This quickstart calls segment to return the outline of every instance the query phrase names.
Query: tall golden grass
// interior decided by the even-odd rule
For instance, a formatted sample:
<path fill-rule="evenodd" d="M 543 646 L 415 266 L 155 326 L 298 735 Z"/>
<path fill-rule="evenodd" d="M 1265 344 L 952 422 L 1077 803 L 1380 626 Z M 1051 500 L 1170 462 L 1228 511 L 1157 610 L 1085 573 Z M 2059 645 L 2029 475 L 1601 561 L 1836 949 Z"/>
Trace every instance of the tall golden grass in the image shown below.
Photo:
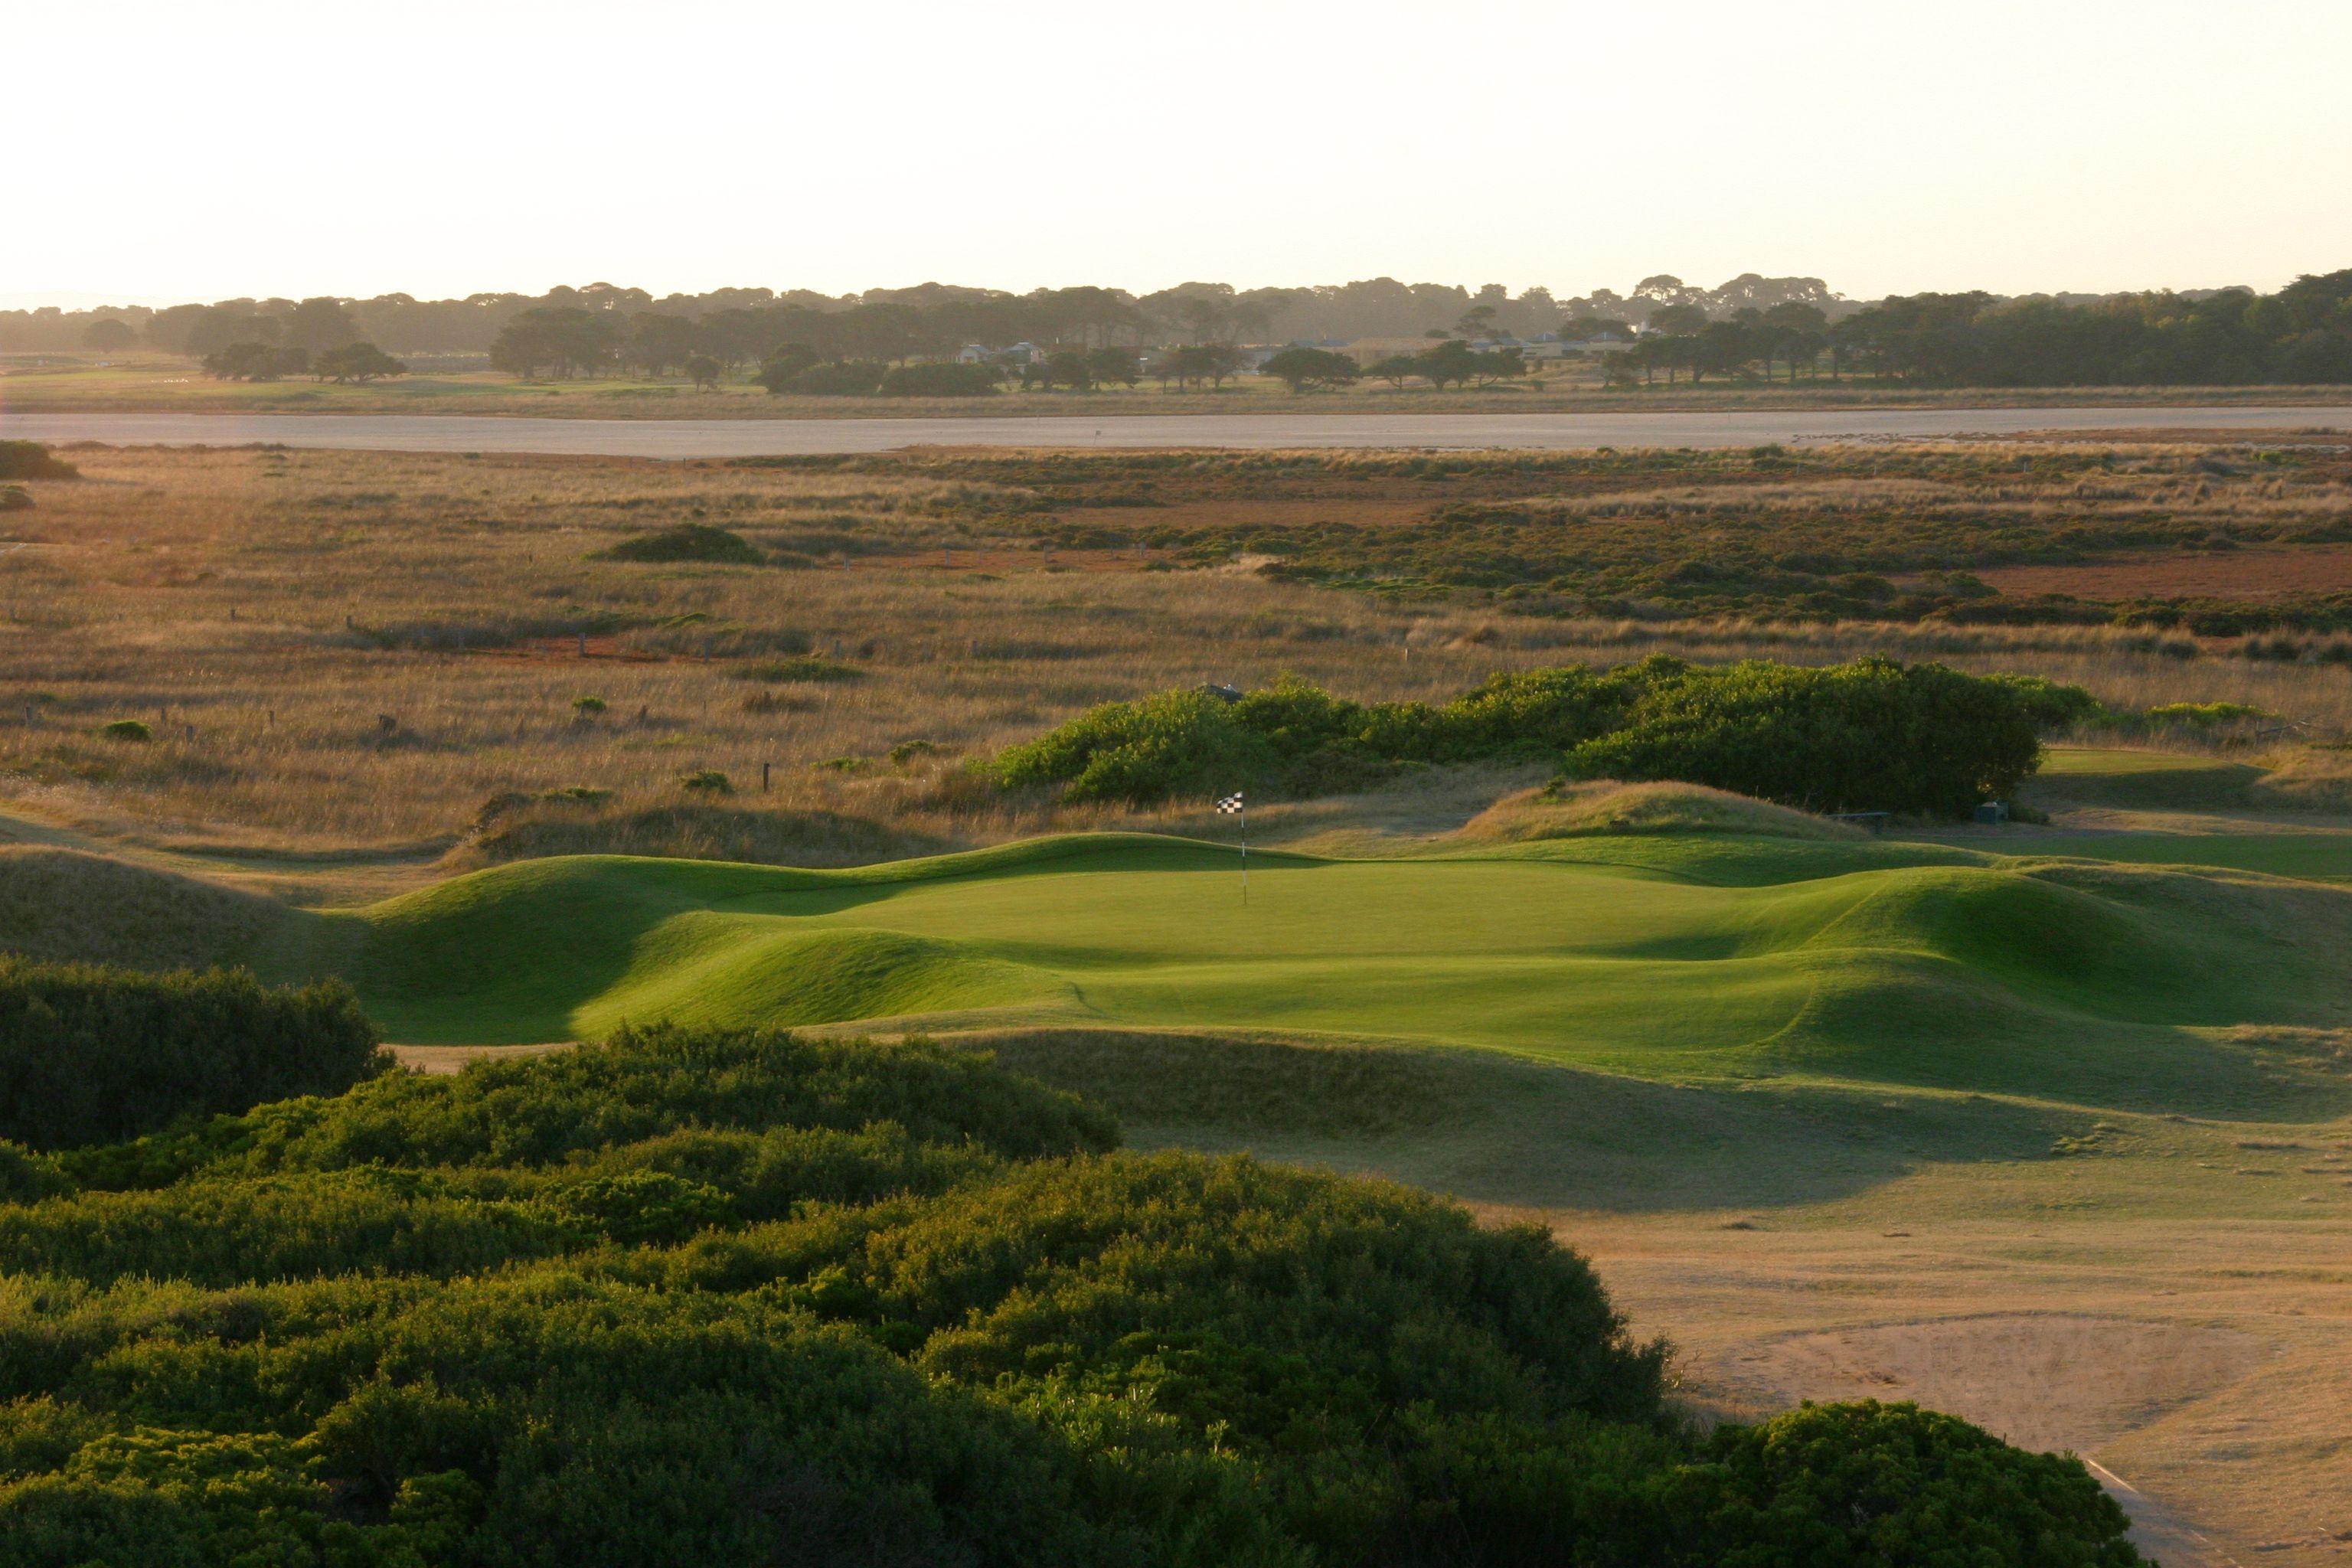
<path fill-rule="evenodd" d="M 940 569 L 931 549 L 972 550 L 976 516 L 1028 503 L 1014 489 L 929 477 L 593 459 L 310 452 L 89 448 L 72 452 L 86 479 L 41 485 L 0 552 L 0 792 L 24 807 L 152 839 L 294 849 L 454 844 L 494 797 L 583 786 L 614 792 L 613 812 L 687 803 L 680 776 L 715 769 L 729 776 L 734 805 L 878 819 L 929 841 L 971 841 L 1068 819 L 951 786 L 959 764 L 1097 702 L 1199 681 L 1256 684 L 1290 672 L 1368 700 L 1444 699 L 1501 669 L 1673 653 L 1705 661 L 1755 657 L 1828 663 L 1871 652 L 2076 681 L 2117 705 L 2231 700 L 2289 716 L 2323 739 L 2352 731 L 2352 679 L 2342 666 L 2213 657 L 2186 637 L 2119 630 L 1551 620 L 1423 605 L 1269 581 L 1248 571 L 1143 572 L 1111 551 L 1092 557 L 995 542 L 987 572 Z M 808 570 L 634 564 L 585 559 L 628 531 L 689 520 L 729 527 L 767 544 L 834 540 Z M 803 648 L 855 673 L 839 680 L 746 679 L 752 665 L 806 674 Z M 99 734 L 118 719 L 148 724 L 145 742 Z"/>

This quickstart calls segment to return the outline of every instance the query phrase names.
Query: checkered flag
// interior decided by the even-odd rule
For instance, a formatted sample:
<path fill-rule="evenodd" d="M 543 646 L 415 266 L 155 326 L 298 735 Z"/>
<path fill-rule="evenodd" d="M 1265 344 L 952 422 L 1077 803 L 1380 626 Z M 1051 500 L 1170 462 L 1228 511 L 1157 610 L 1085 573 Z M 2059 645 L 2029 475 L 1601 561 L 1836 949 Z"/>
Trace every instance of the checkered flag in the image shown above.
<path fill-rule="evenodd" d="M 1217 811 L 1221 814 L 1236 814 L 1244 811 L 1244 795 L 1240 791 L 1230 795 L 1218 799 L 1215 804 Z"/>

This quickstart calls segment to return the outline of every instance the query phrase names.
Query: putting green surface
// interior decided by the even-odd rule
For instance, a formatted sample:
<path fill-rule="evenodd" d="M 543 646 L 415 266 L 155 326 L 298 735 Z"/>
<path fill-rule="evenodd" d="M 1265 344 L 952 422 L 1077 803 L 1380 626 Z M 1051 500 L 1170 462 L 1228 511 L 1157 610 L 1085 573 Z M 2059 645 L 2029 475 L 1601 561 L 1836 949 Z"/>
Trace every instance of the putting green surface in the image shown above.
<path fill-rule="evenodd" d="M 1205 1030 L 1274 1030 L 1474 1047 L 1624 1076 L 1685 1082 L 1790 1079 L 2010 1094 L 2124 1109 L 2254 1117 L 2322 1109 L 2342 1079 L 2231 1037 L 2232 1026 L 2333 1027 L 2352 1013 L 2352 889 L 2159 866 L 1999 858 L 1942 845 L 1656 835 L 1558 840 L 1454 858 L 1343 861 L 1254 855 L 1246 902 L 1231 849 L 1170 838 L 1103 834 L 837 872 L 601 857 L 532 861 L 468 876 L 326 922 L 309 946 L 352 981 L 389 1037 L 412 1043 L 511 1043 L 574 1038 L 654 1019 L 808 1025 L 879 1019 Z"/>

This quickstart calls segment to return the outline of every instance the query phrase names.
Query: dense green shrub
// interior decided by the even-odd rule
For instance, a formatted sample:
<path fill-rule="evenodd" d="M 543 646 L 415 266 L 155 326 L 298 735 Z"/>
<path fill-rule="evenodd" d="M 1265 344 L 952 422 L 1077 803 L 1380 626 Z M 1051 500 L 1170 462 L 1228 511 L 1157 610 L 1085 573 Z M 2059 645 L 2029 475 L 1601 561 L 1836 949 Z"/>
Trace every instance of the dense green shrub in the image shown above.
<path fill-rule="evenodd" d="M 0 479 L 68 479 L 79 478 L 79 471 L 73 464 L 54 456 L 47 447 L 37 442 L 24 440 L 0 440 Z"/>
<path fill-rule="evenodd" d="M 1969 677 L 1933 664 L 1908 666 L 1873 658 L 1823 669 L 1757 661 L 1708 668 L 1662 657 L 1603 670 L 1570 667 L 1500 674 L 1447 704 L 1358 704 L 1287 679 L 1232 702 L 1209 690 L 1177 690 L 1097 707 L 992 760 L 992 775 L 1006 788 L 1055 787 L 1064 800 L 1143 803 L 1241 789 L 1300 796 L 1359 787 L 1406 764 L 1562 759 L 1578 775 L 1693 782 L 1814 809 L 1880 809 L 1959 816 L 1982 798 L 2007 795 L 2039 762 L 2038 732 L 2099 706 L 2080 689 L 2032 679 Z"/>
<path fill-rule="evenodd" d="M 1689 1541 L 1682 1560 L 1739 1568 L 1801 1562 L 1811 1568 L 1872 1568 L 1889 1563 L 2044 1563 L 2064 1568 L 2123 1568 L 2140 1560 L 2122 1537 L 2128 1520 L 2076 1459 L 2016 1449 L 1965 1422 L 1910 1405 L 1864 1403 L 1803 1406 L 1757 1426 L 1722 1427 L 1683 1482 Z"/>
<path fill-rule="evenodd" d="M 881 384 L 887 368 L 878 362 L 842 362 L 814 363 L 790 375 L 766 383 L 772 392 L 825 396 L 861 396 L 875 394 Z"/>
<path fill-rule="evenodd" d="M 2006 796 L 2039 764 L 2038 728 L 2027 705 L 2006 688 L 1936 665 L 1864 658 L 1845 666 L 1815 668 L 1750 660 L 1721 668 L 1664 671 L 1650 681 L 1620 728 L 1570 750 L 1567 767 L 1579 777 L 1696 783 L 1813 810 L 1882 810 L 1958 817 L 1985 799 Z"/>
<path fill-rule="evenodd" d="M 2037 729 L 2046 731 L 2097 722 L 2109 716 L 2107 706 L 2084 689 L 2051 680 L 2043 677 L 1999 673 L 1983 678 L 2006 690 L 2022 705 Z"/>
<path fill-rule="evenodd" d="M 294 990 L 271 990 L 240 970 L 153 975 L 108 967 L 49 964 L 0 956 L 0 1136 L 44 1150 L 131 1137 L 190 1115 L 234 1112 L 288 1095 L 335 1093 L 376 1072 L 380 1060 L 373 1034 L 349 990 L 337 981 Z"/>
<path fill-rule="evenodd" d="M 758 564 L 764 559 L 758 548 L 740 535 L 724 529 L 700 523 L 687 523 L 632 536 L 604 549 L 592 552 L 591 559 L 639 563 L 703 563 L 734 564 Z"/>
<path fill-rule="evenodd" d="M 895 367 L 883 375 L 877 389 L 882 396 L 969 396 L 995 395 L 1000 373 L 989 365 L 951 362 L 906 364 Z"/>
<path fill-rule="evenodd" d="M 2131 1564 L 2119 1521 L 2074 1460 L 2019 1455 L 1969 1426 L 1901 1408 L 1832 1407 L 1699 1439 L 1664 1415 L 1662 1346 L 1634 1344 L 1588 1265 L 1538 1227 L 1486 1230 L 1463 1210 L 1400 1188 L 1226 1158 L 1119 1155 L 1102 1113 L 960 1050 L 663 1026 L 562 1054 L 478 1064 L 452 1077 L 395 1075 L 57 1160 L 1 1149 L 0 1561 L 42 1568 L 93 1563 L 764 1565 L 1369 1565 L 1764 1564 L 1775 1542 L 1802 1540 L 1813 1563 L 1940 1563 L 1944 1521 L 1975 1565 Z"/>

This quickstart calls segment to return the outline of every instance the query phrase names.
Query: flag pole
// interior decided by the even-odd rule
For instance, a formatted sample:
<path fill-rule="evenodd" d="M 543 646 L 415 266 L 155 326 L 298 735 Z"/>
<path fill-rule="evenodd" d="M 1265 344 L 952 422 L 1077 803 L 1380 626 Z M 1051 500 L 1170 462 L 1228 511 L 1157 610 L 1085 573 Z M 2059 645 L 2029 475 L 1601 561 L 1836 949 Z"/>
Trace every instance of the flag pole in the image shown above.
<path fill-rule="evenodd" d="M 1247 900 L 1248 880 L 1246 824 L 1246 809 L 1244 802 L 1238 812 L 1240 834 L 1241 874 L 1241 901 L 1245 905 Z"/>

